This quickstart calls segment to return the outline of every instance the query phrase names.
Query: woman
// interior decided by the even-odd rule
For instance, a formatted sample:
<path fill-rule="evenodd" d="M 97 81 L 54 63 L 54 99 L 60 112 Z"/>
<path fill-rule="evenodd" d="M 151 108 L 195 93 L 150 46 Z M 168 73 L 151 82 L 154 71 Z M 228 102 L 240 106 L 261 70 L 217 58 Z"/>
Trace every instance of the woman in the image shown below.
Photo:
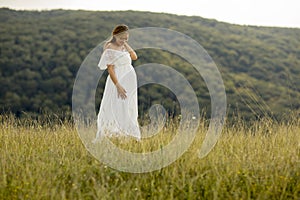
<path fill-rule="evenodd" d="M 115 27 L 112 33 L 112 37 L 104 46 L 104 50 L 99 62 L 98 67 L 102 70 L 107 69 L 109 75 L 107 78 L 102 100 L 98 116 L 97 124 L 98 128 L 95 141 L 103 135 L 110 136 L 132 136 L 139 140 L 141 136 L 137 119 L 138 115 L 137 100 L 137 81 L 136 74 L 132 65 L 131 66 L 131 61 L 137 59 L 137 55 L 127 42 L 129 35 L 127 26 L 122 24 Z"/>

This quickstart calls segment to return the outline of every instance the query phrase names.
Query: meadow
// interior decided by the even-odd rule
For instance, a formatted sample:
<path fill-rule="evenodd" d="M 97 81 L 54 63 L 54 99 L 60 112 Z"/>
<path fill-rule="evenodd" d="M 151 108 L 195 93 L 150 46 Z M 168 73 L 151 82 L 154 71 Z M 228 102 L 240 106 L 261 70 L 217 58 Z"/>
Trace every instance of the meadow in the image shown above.
<path fill-rule="evenodd" d="M 17 119 L 10 115 L 2 115 L 0 119 L 0 154 L 1 158 L 0 169 L 0 199 L 151 199 L 300 199 L 300 120 L 297 116 L 287 122 L 277 122 L 271 119 L 263 119 L 247 126 L 242 120 L 237 120 L 236 123 L 226 125 L 218 142 L 212 151 L 203 159 L 197 158 L 197 151 L 201 145 L 206 127 L 204 122 L 200 123 L 199 131 L 192 145 L 184 155 L 167 167 L 148 173 L 126 173 L 110 168 L 93 157 L 86 149 L 82 143 L 73 125 L 67 121 L 27 120 Z M 160 145 L 161 137 L 157 137 L 141 145 Z M 133 145 L 132 141 L 127 141 L 120 144 L 126 147 Z M 169 137 L 173 131 L 170 127 L 164 132 Z"/>

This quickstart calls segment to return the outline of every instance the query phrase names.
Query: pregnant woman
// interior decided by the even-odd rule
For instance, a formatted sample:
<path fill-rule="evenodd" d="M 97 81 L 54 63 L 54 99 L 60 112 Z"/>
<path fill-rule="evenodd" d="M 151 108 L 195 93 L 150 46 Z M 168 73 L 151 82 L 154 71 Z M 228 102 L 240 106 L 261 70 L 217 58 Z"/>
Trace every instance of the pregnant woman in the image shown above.
<path fill-rule="evenodd" d="M 137 79 L 135 71 L 131 63 L 132 61 L 137 59 L 136 53 L 127 42 L 129 35 L 127 26 L 122 24 L 115 27 L 112 33 L 112 37 L 104 46 L 104 50 L 101 56 L 98 66 L 101 70 L 107 69 L 109 75 L 107 78 L 98 116 L 97 123 L 98 130 L 94 142 L 95 142 L 102 136 L 131 136 L 139 140 L 141 137 L 139 126 L 137 119 L 138 118 L 137 97 Z"/>

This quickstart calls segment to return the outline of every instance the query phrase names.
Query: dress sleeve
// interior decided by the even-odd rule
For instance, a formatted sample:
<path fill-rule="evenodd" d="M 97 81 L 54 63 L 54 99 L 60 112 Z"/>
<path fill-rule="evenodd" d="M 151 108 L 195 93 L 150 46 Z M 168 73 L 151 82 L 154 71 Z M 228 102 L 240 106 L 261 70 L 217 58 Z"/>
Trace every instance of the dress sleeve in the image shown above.
<path fill-rule="evenodd" d="M 101 70 L 105 70 L 107 67 L 107 65 L 114 64 L 114 57 L 116 56 L 114 56 L 112 51 L 106 50 L 105 49 L 101 56 L 100 60 L 98 64 L 98 66 Z"/>

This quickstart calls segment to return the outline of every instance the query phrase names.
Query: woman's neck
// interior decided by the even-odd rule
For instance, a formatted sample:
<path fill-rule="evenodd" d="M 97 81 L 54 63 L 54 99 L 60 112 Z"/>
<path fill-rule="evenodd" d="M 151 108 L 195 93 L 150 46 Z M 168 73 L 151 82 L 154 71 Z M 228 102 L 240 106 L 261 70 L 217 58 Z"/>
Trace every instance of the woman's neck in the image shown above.
<path fill-rule="evenodd" d="M 121 50 L 121 51 L 125 49 L 124 45 L 119 45 L 116 43 L 112 43 L 115 49 L 117 50 Z"/>

